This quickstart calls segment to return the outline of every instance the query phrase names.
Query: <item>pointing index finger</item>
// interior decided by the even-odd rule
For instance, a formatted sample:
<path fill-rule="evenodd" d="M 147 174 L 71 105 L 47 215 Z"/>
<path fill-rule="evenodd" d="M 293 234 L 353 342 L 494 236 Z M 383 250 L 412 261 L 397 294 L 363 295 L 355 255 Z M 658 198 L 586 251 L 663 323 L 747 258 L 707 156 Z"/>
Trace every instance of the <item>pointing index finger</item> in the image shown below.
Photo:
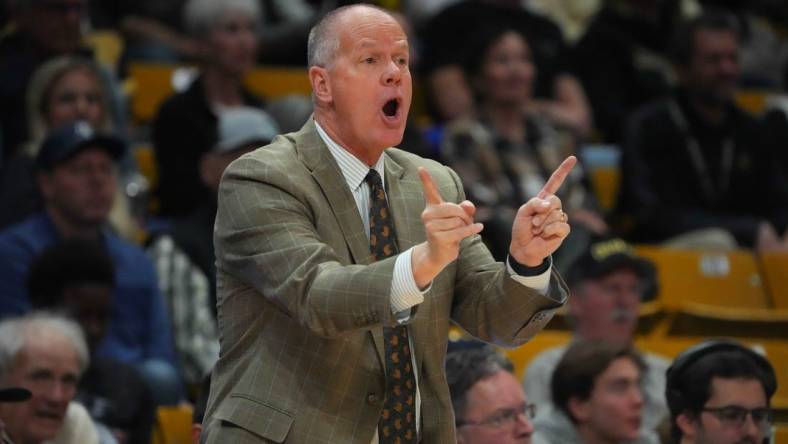
<path fill-rule="evenodd" d="M 443 200 L 429 172 L 423 167 L 419 167 L 418 171 L 423 187 L 427 204 L 432 204 L 437 205 L 443 203 Z"/>
<path fill-rule="evenodd" d="M 576 156 L 568 156 L 553 173 L 537 196 L 538 198 L 543 199 L 548 196 L 556 193 L 574 166 L 577 162 Z"/>

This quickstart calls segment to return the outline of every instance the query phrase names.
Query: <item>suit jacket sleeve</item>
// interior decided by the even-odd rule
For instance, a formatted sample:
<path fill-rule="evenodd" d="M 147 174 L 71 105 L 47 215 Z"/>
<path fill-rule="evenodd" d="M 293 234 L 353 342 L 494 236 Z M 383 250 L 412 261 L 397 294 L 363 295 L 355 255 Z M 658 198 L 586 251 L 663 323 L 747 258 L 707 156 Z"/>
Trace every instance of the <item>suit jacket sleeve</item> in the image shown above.
<path fill-rule="evenodd" d="M 514 280 L 503 263 L 495 262 L 479 235 L 464 239 L 457 263 L 456 281 L 452 310 L 452 319 L 475 337 L 501 346 L 516 347 L 526 342 L 545 326 L 556 310 L 564 304 L 568 296 L 568 290 L 556 271 L 552 271 L 549 287 L 546 296 Z M 464 195 L 460 184 L 460 180 L 454 172 L 448 169 L 459 193 L 458 201 L 464 200 Z"/>

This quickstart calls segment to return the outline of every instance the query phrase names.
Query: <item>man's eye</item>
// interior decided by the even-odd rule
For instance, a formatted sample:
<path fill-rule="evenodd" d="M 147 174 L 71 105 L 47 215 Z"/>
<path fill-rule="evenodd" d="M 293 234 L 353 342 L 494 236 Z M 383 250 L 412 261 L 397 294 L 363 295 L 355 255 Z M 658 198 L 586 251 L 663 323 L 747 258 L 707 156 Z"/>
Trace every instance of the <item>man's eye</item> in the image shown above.
<path fill-rule="evenodd" d="M 373 57 L 369 57 L 364 59 L 364 63 L 368 64 L 372 64 L 375 63 L 375 59 Z"/>

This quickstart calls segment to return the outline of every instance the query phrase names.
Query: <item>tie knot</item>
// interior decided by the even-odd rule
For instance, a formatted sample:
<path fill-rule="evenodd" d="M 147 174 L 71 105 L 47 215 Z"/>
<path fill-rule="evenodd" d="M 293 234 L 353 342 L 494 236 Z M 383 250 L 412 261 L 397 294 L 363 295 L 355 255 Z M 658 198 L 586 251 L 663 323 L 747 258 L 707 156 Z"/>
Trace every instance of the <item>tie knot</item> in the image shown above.
<path fill-rule="evenodd" d="M 372 189 L 378 188 L 382 188 L 382 180 L 380 174 L 374 169 L 370 169 L 364 180 Z"/>

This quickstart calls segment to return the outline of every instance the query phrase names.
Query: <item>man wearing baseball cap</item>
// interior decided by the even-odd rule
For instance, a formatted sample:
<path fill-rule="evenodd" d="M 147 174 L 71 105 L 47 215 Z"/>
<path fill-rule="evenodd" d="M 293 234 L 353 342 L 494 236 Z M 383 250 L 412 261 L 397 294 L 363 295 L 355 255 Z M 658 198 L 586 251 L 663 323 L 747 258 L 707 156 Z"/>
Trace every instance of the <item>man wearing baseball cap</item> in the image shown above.
<path fill-rule="evenodd" d="M 568 317 L 573 329 L 574 340 L 603 341 L 614 345 L 631 346 L 637 326 L 640 304 L 643 299 L 653 297 L 656 291 L 656 278 L 655 267 L 649 260 L 637 256 L 630 245 L 618 238 L 603 237 L 592 240 L 588 249 L 568 268 L 567 281 L 572 295 L 568 305 Z M 659 356 L 648 353 L 640 353 L 647 368 L 642 377 L 642 390 L 644 397 L 643 420 L 641 428 L 641 435 L 654 435 L 654 431 L 667 415 L 667 409 L 664 398 L 665 377 L 668 361 Z M 526 393 L 540 408 L 539 416 L 552 409 L 540 407 L 551 403 L 550 384 L 554 369 L 568 347 L 561 346 L 543 351 L 532 360 L 526 371 L 524 386 Z"/>
<path fill-rule="evenodd" d="M 107 335 L 97 351 L 98 355 L 137 365 L 158 394 L 180 393 L 180 383 L 175 369 L 170 328 L 166 310 L 159 292 L 154 268 L 142 249 L 119 238 L 105 227 L 116 189 L 116 163 L 125 150 L 125 144 L 119 138 L 95 132 L 87 122 L 77 121 L 51 131 L 44 141 L 36 159 L 36 178 L 44 203 L 44 210 L 0 232 L 0 318 L 27 313 L 31 307 L 26 288 L 26 277 L 32 262 L 42 251 L 63 239 L 80 238 L 95 240 L 103 245 L 115 264 L 117 281 L 113 296 L 112 314 Z M 178 402 L 176 395 L 161 402 Z"/>

